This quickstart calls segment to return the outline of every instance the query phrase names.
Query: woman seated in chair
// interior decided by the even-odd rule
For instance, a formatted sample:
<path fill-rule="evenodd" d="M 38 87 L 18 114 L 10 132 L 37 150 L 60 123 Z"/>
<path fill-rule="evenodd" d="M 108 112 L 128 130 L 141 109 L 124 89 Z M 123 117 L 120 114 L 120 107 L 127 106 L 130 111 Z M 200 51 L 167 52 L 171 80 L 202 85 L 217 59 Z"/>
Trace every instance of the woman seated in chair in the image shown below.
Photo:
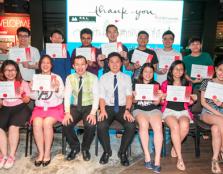
<path fill-rule="evenodd" d="M 201 92 L 201 103 L 203 107 L 201 118 L 204 122 L 211 125 L 212 141 L 213 154 L 212 159 L 212 168 L 211 168 L 213 173 L 221 173 L 221 169 L 218 163 L 218 155 L 222 161 L 223 155 L 223 103 L 216 97 L 211 98 L 213 99 L 209 99 L 205 98 L 205 92 L 208 85 L 208 82 L 214 82 L 214 83 L 223 85 L 223 59 L 222 57 L 218 57 L 215 61 L 215 74 L 216 74 L 214 78 L 210 80 L 204 80 L 202 83 L 200 88 Z"/>
<path fill-rule="evenodd" d="M 145 161 L 144 166 L 148 169 L 152 169 L 155 173 L 160 173 L 161 169 L 160 164 L 160 160 L 162 144 L 163 139 L 162 128 L 162 113 L 159 109 L 159 105 L 162 95 L 161 89 L 157 91 L 156 97 L 157 96 L 155 100 L 147 99 L 137 100 L 134 106 L 133 115 L 136 119 L 137 124 L 138 122 L 139 128 L 139 134 L 141 142 L 145 157 Z M 134 84 L 133 82 L 133 87 L 134 91 L 133 94 L 136 98 L 137 93 L 136 88 L 136 84 L 147 84 L 158 85 L 158 89 L 159 89 L 159 85 L 160 86 L 158 82 L 154 81 L 154 68 L 152 64 L 148 63 L 147 63 L 142 66 L 142 68 L 138 80 L 136 80 Z M 148 149 L 149 133 L 148 131 L 150 127 L 150 124 L 154 132 L 155 152 L 155 163 L 151 160 L 150 153 Z"/>
<path fill-rule="evenodd" d="M 39 154 L 34 163 L 37 167 L 41 165 L 46 166 L 50 163 L 51 159 L 51 147 L 53 139 L 54 132 L 53 131 L 53 127 L 56 122 L 62 122 L 64 115 L 63 103 L 64 89 L 64 85 L 61 77 L 51 72 L 53 64 L 50 56 L 45 55 L 40 58 L 39 65 L 39 70 L 42 75 L 51 75 L 51 87 L 52 91 L 42 91 L 41 89 L 37 91 L 31 91 L 31 98 L 35 100 L 35 106 L 32 114 L 31 121 L 33 125 L 33 131 L 35 140 Z M 31 82 L 30 88 L 32 88 L 34 82 Z"/>
<path fill-rule="evenodd" d="M 185 102 L 171 101 L 164 100 L 160 103 L 162 104 L 163 118 L 165 122 L 170 129 L 173 146 L 171 150 L 171 156 L 173 157 L 177 157 L 177 168 L 183 172 L 186 168 L 183 159 L 181 151 L 181 143 L 187 135 L 189 131 L 189 126 L 191 118 L 192 120 L 192 115 L 188 107 L 191 104 L 197 99 L 197 95 L 192 95 L 190 96 L 190 100 L 189 102 Z M 190 86 L 190 83 L 186 80 L 185 75 L 185 67 L 184 63 L 180 60 L 175 60 L 171 65 L 167 75 L 167 80 L 162 83 L 161 88 L 163 92 L 166 95 L 163 95 L 164 99 L 167 94 L 167 87 L 168 85 L 179 86 Z"/>

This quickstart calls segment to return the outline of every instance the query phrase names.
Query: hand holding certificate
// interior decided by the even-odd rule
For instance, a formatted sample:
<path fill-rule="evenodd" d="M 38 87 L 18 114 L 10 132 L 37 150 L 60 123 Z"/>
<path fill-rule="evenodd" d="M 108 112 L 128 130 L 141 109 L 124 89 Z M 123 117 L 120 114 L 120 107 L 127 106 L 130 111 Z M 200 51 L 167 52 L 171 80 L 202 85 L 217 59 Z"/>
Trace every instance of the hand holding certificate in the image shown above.
<path fill-rule="evenodd" d="M 54 91 L 54 89 L 52 87 L 51 83 L 53 76 L 49 75 L 35 74 L 33 75 L 32 90 L 37 91 Z"/>
<path fill-rule="evenodd" d="M 51 56 L 53 58 L 67 58 L 66 44 L 56 43 L 46 43 L 46 54 Z"/>
<path fill-rule="evenodd" d="M 0 98 L 21 98 L 20 91 L 20 82 L 14 81 L 1 81 L 0 84 Z"/>
<path fill-rule="evenodd" d="M 142 66 L 143 64 L 147 62 L 151 62 L 153 58 L 153 55 L 149 54 L 139 50 L 135 49 L 133 53 L 131 62 L 136 63 Z"/>
<path fill-rule="evenodd" d="M 29 47 L 25 48 L 11 48 L 9 51 L 9 59 L 12 60 L 13 60 L 18 63 L 21 62 L 25 62 L 32 61 L 31 56 L 31 52 Z"/>
<path fill-rule="evenodd" d="M 192 91 L 192 87 L 190 86 L 176 86 L 168 85 L 167 88 L 167 95 L 166 99 L 167 101 L 180 102 L 190 102 L 190 96 Z"/>
<path fill-rule="evenodd" d="M 209 81 L 205 92 L 205 96 L 203 97 L 214 100 L 218 100 L 222 102 L 223 102 L 223 86 L 222 84 L 214 83 L 216 82 L 211 82 Z"/>
<path fill-rule="evenodd" d="M 101 46 L 102 54 L 106 56 L 107 58 L 109 54 L 113 52 L 118 52 L 118 53 L 122 51 L 122 43 L 120 42 L 113 42 L 115 43 L 110 43 L 104 44 Z"/>
<path fill-rule="evenodd" d="M 84 56 L 87 60 L 92 61 L 96 61 L 96 48 L 88 47 L 82 47 L 80 48 L 76 48 L 76 54 L 77 56 L 80 55 Z"/>
<path fill-rule="evenodd" d="M 169 69 L 170 65 L 176 60 L 180 60 L 180 56 L 177 56 L 177 55 L 173 57 L 169 56 L 165 56 L 161 55 L 159 58 L 159 68 L 161 69 L 166 68 L 164 69 Z"/>
<path fill-rule="evenodd" d="M 135 89 L 136 94 L 135 99 L 138 100 L 148 100 L 155 101 L 159 100 L 159 96 L 157 94 L 159 89 L 159 85 L 157 84 L 136 84 Z"/>
<path fill-rule="evenodd" d="M 214 74 L 214 67 L 212 66 L 208 66 L 200 65 L 192 64 L 191 73 L 191 77 L 197 78 L 208 79 L 212 78 L 212 77 Z"/>

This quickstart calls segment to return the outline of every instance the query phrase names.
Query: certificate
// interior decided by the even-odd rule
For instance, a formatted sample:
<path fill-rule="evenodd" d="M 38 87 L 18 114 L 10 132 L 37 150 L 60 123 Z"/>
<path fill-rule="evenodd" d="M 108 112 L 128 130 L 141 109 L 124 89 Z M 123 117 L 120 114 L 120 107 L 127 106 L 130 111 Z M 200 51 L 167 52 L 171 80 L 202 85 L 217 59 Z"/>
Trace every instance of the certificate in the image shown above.
<path fill-rule="evenodd" d="M 161 69 L 166 68 L 164 69 L 169 69 L 170 65 L 176 60 L 180 60 L 180 56 L 176 55 L 177 56 L 167 56 L 161 55 L 159 58 L 159 68 Z"/>
<path fill-rule="evenodd" d="M 176 86 L 168 85 L 167 88 L 167 95 L 166 99 L 167 101 L 180 102 L 189 102 L 190 100 L 190 96 L 192 91 L 192 87 L 190 86 Z"/>
<path fill-rule="evenodd" d="M 158 98 L 157 93 L 159 89 L 159 85 L 157 84 L 136 84 L 135 89 L 136 94 L 135 99 L 138 100 L 150 100 L 154 101 L 159 99 L 159 96 Z"/>
<path fill-rule="evenodd" d="M 110 43 L 104 44 L 101 46 L 102 54 L 104 54 L 107 58 L 109 54 L 113 52 L 121 52 L 122 50 L 122 43 L 120 42 L 113 42 L 115 43 Z"/>
<path fill-rule="evenodd" d="M 208 79 L 212 78 L 212 77 L 214 74 L 214 67 L 212 66 L 208 66 L 200 65 L 192 64 L 191 73 L 191 77 L 198 78 Z"/>
<path fill-rule="evenodd" d="M 9 59 L 12 60 L 13 60 L 18 63 L 21 62 L 23 62 L 32 61 L 31 56 L 31 51 L 29 47 L 25 48 L 11 48 L 9 51 Z"/>
<path fill-rule="evenodd" d="M 34 73 L 33 78 L 32 90 L 37 91 L 54 91 L 51 86 L 51 81 L 54 76 L 49 75 L 35 74 Z"/>
<path fill-rule="evenodd" d="M 147 53 L 139 50 L 135 49 L 132 56 L 131 62 L 136 63 L 137 63 L 142 66 L 143 64 L 147 62 L 151 62 L 153 58 L 153 55 Z"/>
<path fill-rule="evenodd" d="M 21 98 L 20 91 L 19 92 L 20 82 L 8 81 L 1 81 L 0 84 L 0 98 Z"/>
<path fill-rule="evenodd" d="M 94 61 L 96 61 L 96 48 L 88 47 L 83 47 L 81 48 L 76 48 L 76 54 L 77 56 L 80 55 L 84 56 L 87 60 Z"/>
<path fill-rule="evenodd" d="M 46 43 L 46 54 L 51 56 L 53 58 L 67 58 L 66 44 L 56 43 Z"/>
<path fill-rule="evenodd" d="M 204 97 L 210 99 L 216 99 L 222 102 L 223 102 L 223 85 L 218 83 L 212 82 L 209 81 L 206 89 Z"/>

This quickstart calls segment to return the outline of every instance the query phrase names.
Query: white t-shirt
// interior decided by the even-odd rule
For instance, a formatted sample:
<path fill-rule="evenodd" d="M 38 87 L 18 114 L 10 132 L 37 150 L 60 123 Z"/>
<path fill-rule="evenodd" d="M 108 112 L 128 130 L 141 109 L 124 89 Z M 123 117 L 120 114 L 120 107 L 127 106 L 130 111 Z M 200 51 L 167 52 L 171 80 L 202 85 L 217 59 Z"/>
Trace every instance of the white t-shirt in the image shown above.
<path fill-rule="evenodd" d="M 27 81 L 31 81 L 33 77 L 33 74 L 35 74 L 35 69 L 32 69 L 24 68 L 22 64 L 23 63 L 19 63 L 19 66 L 20 70 L 23 80 Z M 31 57 L 32 61 L 28 63 L 31 65 L 33 65 L 37 63 L 38 61 L 39 63 L 40 55 L 40 54 L 37 48 L 31 46 L 27 46 L 30 48 L 31 53 Z M 19 48 L 18 46 L 14 46 L 16 47 L 12 47 L 15 48 Z M 10 57 L 9 58 L 10 60 Z"/>
<path fill-rule="evenodd" d="M 162 59 L 166 57 L 172 57 L 174 58 L 175 56 L 179 56 L 179 59 L 182 60 L 182 56 L 180 52 L 177 52 L 177 51 L 173 49 L 170 51 L 166 51 L 163 49 L 156 49 L 155 51 L 157 55 L 158 60 L 160 63 L 160 59 Z M 167 75 L 168 71 L 166 74 L 157 74 L 157 79 L 155 80 L 161 84 L 166 80 L 167 80 Z M 159 63 L 158 66 L 159 68 Z"/>

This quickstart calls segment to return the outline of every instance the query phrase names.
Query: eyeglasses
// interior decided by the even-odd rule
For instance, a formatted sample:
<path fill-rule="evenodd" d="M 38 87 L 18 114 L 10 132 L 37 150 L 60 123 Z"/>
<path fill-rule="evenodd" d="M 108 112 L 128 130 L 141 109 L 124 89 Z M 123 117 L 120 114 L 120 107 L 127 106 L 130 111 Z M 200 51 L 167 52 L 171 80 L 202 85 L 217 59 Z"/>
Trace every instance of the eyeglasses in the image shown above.
<path fill-rule="evenodd" d="M 164 41 L 173 41 L 175 39 L 171 38 L 163 38 Z"/>
<path fill-rule="evenodd" d="M 29 37 L 29 35 L 20 35 L 19 33 L 18 38 L 25 38 L 25 39 Z"/>

